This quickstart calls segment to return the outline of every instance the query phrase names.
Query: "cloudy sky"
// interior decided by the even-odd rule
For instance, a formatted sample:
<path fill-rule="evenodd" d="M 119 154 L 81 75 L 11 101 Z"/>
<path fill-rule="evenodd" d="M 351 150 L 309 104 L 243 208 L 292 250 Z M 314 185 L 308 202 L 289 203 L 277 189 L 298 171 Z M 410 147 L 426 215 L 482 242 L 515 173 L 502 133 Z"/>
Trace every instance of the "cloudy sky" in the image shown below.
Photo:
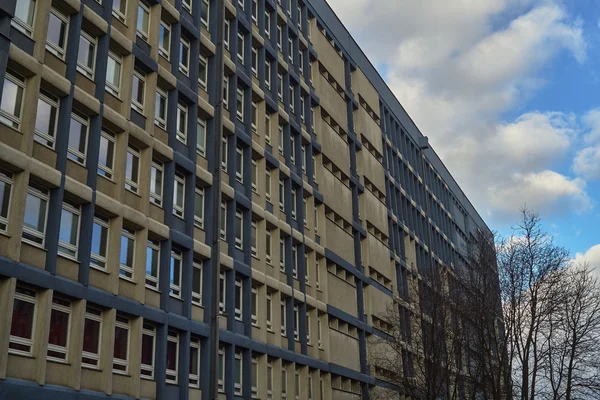
<path fill-rule="evenodd" d="M 524 204 L 539 212 L 558 243 L 571 249 L 574 257 L 587 255 L 591 262 L 600 263 L 600 2 L 592 0 L 327 0 L 345 24 L 419 127 L 491 228 L 505 234 L 518 219 L 518 208 Z"/>

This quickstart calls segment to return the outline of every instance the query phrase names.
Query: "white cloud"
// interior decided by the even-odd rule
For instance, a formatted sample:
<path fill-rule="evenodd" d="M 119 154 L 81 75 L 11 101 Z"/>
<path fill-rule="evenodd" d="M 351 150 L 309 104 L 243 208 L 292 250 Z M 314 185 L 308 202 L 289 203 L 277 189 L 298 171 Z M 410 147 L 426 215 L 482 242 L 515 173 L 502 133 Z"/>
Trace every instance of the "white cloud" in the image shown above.
<path fill-rule="evenodd" d="M 415 1 L 409 0 L 328 0 L 368 55 L 377 64 L 386 64 L 386 81 L 423 133 L 431 138 L 431 143 L 460 185 L 479 210 L 493 217 L 517 213 L 520 206 L 525 203 L 541 212 L 579 212 L 587 210 L 591 203 L 587 195 L 585 181 L 558 173 L 558 164 L 571 154 L 580 127 L 575 116 L 557 112 L 527 112 L 509 122 L 502 122 L 501 115 L 521 104 L 545 82 L 536 76 L 542 67 L 559 54 L 567 53 L 580 62 L 585 61 L 586 47 L 581 24 L 571 18 L 563 8 L 554 1 L 506 0 Z M 597 115 L 589 113 L 586 125 L 596 122 L 600 133 L 600 109 Z"/>
<path fill-rule="evenodd" d="M 600 243 L 588 249 L 585 253 L 577 253 L 573 261 L 576 263 L 588 262 L 592 268 L 594 268 L 598 276 L 600 276 Z"/>
<path fill-rule="evenodd" d="M 575 157 L 573 163 L 573 170 L 579 175 L 589 180 L 600 180 L 600 145 L 587 147 L 579 151 Z"/>

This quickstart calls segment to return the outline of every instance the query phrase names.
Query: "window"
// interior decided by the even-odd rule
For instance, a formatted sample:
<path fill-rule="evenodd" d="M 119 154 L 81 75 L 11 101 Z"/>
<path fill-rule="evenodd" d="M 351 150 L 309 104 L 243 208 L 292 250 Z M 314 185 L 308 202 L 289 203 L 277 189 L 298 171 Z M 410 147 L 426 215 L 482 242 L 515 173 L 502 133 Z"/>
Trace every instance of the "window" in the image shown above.
<path fill-rule="evenodd" d="M 251 69 L 253 74 L 257 79 L 258 77 L 258 53 L 257 49 L 253 46 L 252 48 L 252 52 Z"/>
<path fill-rule="evenodd" d="M 77 57 L 77 70 L 84 75 L 93 80 L 94 74 L 96 57 L 97 39 L 82 30 L 80 36 Z"/>
<path fill-rule="evenodd" d="M 197 123 L 197 153 L 203 157 L 207 156 L 206 155 L 206 121 L 202 118 L 198 118 Z"/>
<path fill-rule="evenodd" d="M 243 183 L 243 172 L 244 168 L 243 161 L 243 150 L 240 146 L 236 147 L 236 178 L 238 182 Z"/>
<path fill-rule="evenodd" d="M 243 303 L 243 291 L 242 282 L 240 278 L 236 278 L 235 281 L 235 319 L 242 321 Z"/>
<path fill-rule="evenodd" d="M 187 10 L 191 15 L 192 9 L 192 0 L 182 0 L 182 5 L 185 10 Z"/>
<path fill-rule="evenodd" d="M 297 18 L 297 22 L 298 30 L 301 31 L 302 31 L 302 13 L 301 8 L 298 4 L 297 11 L 298 11 Z"/>
<path fill-rule="evenodd" d="M 178 103 L 177 118 L 177 132 L 176 136 L 178 140 L 185 144 L 187 140 L 187 126 L 188 106 L 181 102 Z"/>
<path fill-rule="evenodd" d="M 253 133 L 256 134 L 258 130 L 258 107 L 257 103 L 253 101 L 252 104 L 252 111 L 251 128 Z"/>
<path fill-rule="evenodd" d="M 138 193 L 139 179 L 139 170 L 140 154 L 138 149 L 130 145 L 127 149 L 126 159 L 125 182 L 125 187 L 126 189 L 135 193 Z"/>
<path fill-rule="evenodd" d="M 292 263 L 293 269 L 292 267 L 293 273 L 293 275 L 294 279 L 298 279 L 298 264 L 297 260 L 298 256 L 297 247 L 298 246 L 294 245 L 292 247 Z"/>
<path fill-rule="evenodd" d="M 244 122 L 244 91 L 243 89 L 238 87 L 236 101 L 237 99 L 236 107 L 237 105 L 237 117 L 239 121 Z"/>
<path fill-rule="evenodd" d="M 310 344 L 311 341 L 310 336 L 310 313 L 307 309 L 306 314 L 306 330 L 307 344 Z"/>
<path fill-rule="evenodd" d="M 252 358 L 252 384 L 251 388 L 252 392 L 252 397 L 254 398 L 258 398 L 258 357 L 254 356 Z"/>
<path fill-rule="evenodd" d="M 160 254 L 160 241 L 153 239 L 148 239 L 146 249 L 146 264 L 145 283 L 146 287 L 153 289 L 158 289 L 159 285 L 159 276 Z"/>
<path fill-rule="evenodd" d="M 182 257 L 182 253 L 177 250 L 171 250 L 170 271 L 170 289 L 169 294 L 174 297 L 179 298 L 181 297 L 181 279 Z"/>
<path fill-rule="evenodd" d="M 251 167 L 252 165 L 251 172 L 251 182 L 252 190 L 256 193 L 257 193 L 258 183 L 258 167 L 256 159 L 252 159 L 251 162 Z"/>
<path fill-rule="evenodd" d="M 252 11 L 251 17 L 254 23 L 257 24 L 258 8 L 258 1 L 256 0 L 252 0 Z"/>
<path fill-rule="evenodd" d="M 251 296 L 251 300 L 252 310 L 251 312 L 252 324 L 256 326 L 258 325 L 258 289 L 254 284 L 252 287 Z"/>
<path fill-rule="evenodd" d="M 256 257 L 258 253 L 257 236 L 257 225 L 256 221 L 252 221 L 251 226 L 251 255 L 255 257 Z"/>
<path fill-rule="evenodd" d="M 290 109 L 291 113 L 295 113 L 295 86 L 291 85 L 290 86 Z"/>
<path fill-rule="evenodd" d="M 321 318 L 318 314 L 317 317 L 317 327 L 318 343 L 318 347 L 321 348 L 322 348 L 322 331 Z"/>
<path fill-rule="evenodd" d="M 296 367 L 295 370 L 295 397 L 296 399 L 300 399 L 301 390 L 300 385 L 300 371 L 298 367 Z"/>
<path fill-rule="evenodd" d="M 155 103 L 155 119 L 154 123 L 162 129 L 166 129 L 167 114 L 167 110 L 168 98 L 166 92 L 157 87 Z"/>
<path fill-rule="evenodd" d="M 294 62 L 294 57 L 293 55 L 294 53 L 293 46 L 294 48 L 293 43 L 291 36 L 289 39 L 288 37 L 288 57 L 290 64 L 293 64 Z"/>
<path fill-rule="evenodd" d="M 244 55 L 244 35 L 242 32 L 238 32 L 237 51 L 237 57 L 238 61 L 243 65 L 245 60 Z"/>
<path fill-rule="evenodd" d="M 290 19 L 292 18 L 292 0 L 288 0 L 287 9 L 287 13 Z"/>
<path fill-rule="evenodd" d="M 266 259 L 267 264 L 271 264 L 272 260 L 272 236 L 271 231 L 267 229 L 266 234 L 266 241 L 265 245 Z"/>
<path fill-rule="evenodd" d="M 282 398 L 287 398 L 287 371 L 285 365 L 286 364 L 282 364 L 281 373 L 281 386 L 282 394 L 281 392 Z"/>
<path fill-rule="evenodd" d="M 267 57 L 265 64 L 265 87 L 269 90 L 271 90 L 271 62 Z"/>
<path fill-rule="evenodd" d="M 167 338 L 167 344 L 166 367 L 166 382 L 168 383 L 177 384 L 178 380 L 178 363 L 179 341 L 179 334 L 173 331 L 169 331 Z"/>
<path fill-rule="evenodd" d="M 67 37 L 69 24 L 69 16 L 64 14 L 56 9 L 51 7 L 47 31 L 46 49 L 61 59 L 64 59 L 66 48 Z"/>
<path fill-rule="evenodd" d="M 0 121 L 6 125 L 20 131 L 22 113 L 23 100 L 25 85 L 24 79 L 6 72 L 3 88 L 2 98 L 0 106 Z"/>
<path fill-rule="evenodd" d="M 238 351 L 235 352 L 234 369 L 235 378 L 234 381 L 234 393 L 237 395 L 241 395 L 242 393 L 243 374 L 242 363 L 242 353 Z"/>
<path fill-rule="evenodd" d="M 290 161 L 293 163 L 291 164 L 295 164 L 296 153 L 295 136 L 291 134 L 290 137 Z"/>
<path fill-rule="evenodd" d="M 318 210 L 316 206 L 314 208 L 314 220 L 315 232 L 317 235 L 318 231 Z"/>
<path fill-rule="evenodd" d="M 266 322 L 267 330 L 271 331 L 272 329 L 272 297 L 271 293 L 267 293 L 266 300 Z"/>
<path fill-rule="evenodd" d="M 143 327 L 142 333 L 141 356 L 141 370 L 140 374 L 142 378 L 154 379 L 155 343 L 156 329 L 153 325 L 144 322 Z"/>
<path fill-rule="evenodd" d="M 185 178 L 183 175 L 176 173 L 174 182 L 173 203 L 173 214 L 183 219 L 184 214 L 185 196 Z"/>
<path fill-rule="evenodd" d="M 202 261 L 198 260 L 194 260 L 193 264 L 192 287 L 192 303 L 201 306 L 202 304 L 202 295 L 203 273 L 203 265 Z"/>
<path fill-rule="evenodd" d="M 281 300 L 280 303 L 281 324 L 281 336 L 286 336 L 287 323 L 286 320 L 287 319 L 286 312 L 286 307 L 285 300 Z"/>
<path fill-rule="evenodd" d="M 11 196 L 11 190 L 13 185 L 12 174 L 1 169 L 0 170 L 0 231 L 6 232 L 8 224 L 8 217 L 10 208 Z"/>
<path fill-rule="evenodd" d="M 69 326 L 71 310 L 70 302 L 54 297 L 52 301 L 52 307 L 50 319 L 50 329 L 49 334 L 47 355 L 49 359 L 63 362 L 67 360 L 68 350 L 68 346 Z"/>
<path fill-rule="evenodd" d="M 225 241 L 226 239 L 226 230 L 227 206 L 226 202 L 221 202 L 221 214 L 219 219 L 220 221 L 220 239 Z"/>
<path fill-rule="evenodd" d="M 142 71 L 136 68 L 134 71 L 132 81 L 132 108 L 142 114 L 144 113 L 145 95 L 145 88 L 146 84 L 145 75 Z"/>
<path fill-rule="evenodd" d="M 300 101 L 300 107 L 299 111 L 301 119 L 301 122 L 304 123 L 305 121 L 305 117 L 304 113 L 305 107 L 304 97 L 301 92 Z"/>
<path fill-rule="evenodd" d="M 127 4 L 127 0 L 113 0 L 112 12 L 115 17 L 122 22 L 125 22 L 126 8 Z"/>
<path fill-rule="evenodd" d="M 278 98 L 280 102 L 283 102 L 283 75 L 280 73 L 278 73 Z"/>
<path fill-rule="evenodd" d="M 25 213 L 22 237 L 23 241 L 34 245 L 43 247 L 45 242 L 45 235 L 48 203 L 49 199 L 49 195 L 48 191 L 36 185 L 30 184 L 27 193 Z"/>
<path fill-rule="evenodd" d="M 129 337 L 130 333 L 130 322 L 128 318 L 118 315 L 116 317 L 114 341 L 113 362 L 113 373 L 123 374 L 127 374 L 128 368 Z"/>
<path fill-rule="evenodd" d="M 85 314 L 83 340 L 82 366 L 87 368 L 98 369 L 99 365 L 101 343 L 102 321 L 102 312 L 95 308 L 88 306 L 87 305 Z"/>
<path fill-rule="evenodd" d="M 284 139 L 284 134 L 283 125 L 279 124 L 278 129 L 278 150 L 281 155 L 285 154 L 284 153 L 283 145 Z"/>
<path fill-rule="evenodd" d="M 114 136 L 104 131 L 101 132 L 99 150 L 98 167 L 97 171 L 98 175 L 102 176 L 108 179 L 112 180 L 114 171 L 114 156 L 115 140 Z"/>
<path fill-rule="evenodd" d="M 194 214 L 194 221 L 196 226 L 203 229 L 204 217 L 204 190 L 202 187 L 196 186 L 195 191 Z"/>
<path fill-rule="evenodd" d="M 148 41 L 149 33 L 150 8 L 145 2 L 141 1 L 138 3 L 137 26 L 137 35 L 141 37 L 143 40 Z"/>
<path fill-rule="evenodd" d="M 279 250 L 280 250 L 279 254 L 280 260 L 280 270 L 281 272 L 285 272 L 285 242 L 283 238 L 280 238 L 280 246 Z"/>
<path fill-rule="evenodd" d="M 72 203 L 72 202 L 65 200 L 63 203 L 61 215 L 59 234 L 58 254 L 74 259 L 77 259 L 77 255 L 79 232 L 79 224 L 81 212 L 80 206 Z"/>
<path fill-rule="evenodd" d="M 267 395 L 268 399 L 272 399 L 273 383 L 273 368 L 272 363 L 269 359 L 267 366 Z"/>
<path fill-rule="evenodd" d="M 36 6 L 36 0 L 21 0 L 17 2 L 14 17 L 11 23 L 13 27 L 22 32 L 28 36 L 32 36 L 34 28 L 34 18 Z"/>
<path fill-rule="evenodd" d="M 71 115 L 69 130 L 68 149 L 67 157 L 76 162 L 81 164 L 85 164 L 86 156 L 88 131 L 89 127 L 89 117 L 75 111 Z"/>
<path fill-rule="evenodd" d="M 302 156 L 302 169 L 303 173 L 306 173 L 306 166 L 307 162 L 306 153 L 307 155 L 306 149 L 306 145 L 303 144 L 301 148 Z"/>
<path fill-rule="evenodd" d="M 224 389 L 225 369 L 225 356 L 224 349 L 223 347 L 219 347 L 218 356 L 219 369 L 218 374 L 218 391 L 222 393 L 224 393 Z"/>
<path fill-rule="evenodd" d="M 308 400 L 313 400 L 313 379 L 310 371 L 308 377 Z"/>
<path fill-rule="evenodd" d="M 316 277 L 315 275 L 316 284 L 316 288 L 319 289 L 320 289 L 320 276 L 319 259 L 317 258 L 316 257 L 315 261 Z"/>
<path fill-rule="evenodd" d="M 160 161 L 154 160 L 152 162 L 150 180 L 150 202 L 160 207 L 162 206 L 162 202 L 163 170 L 163 165 Z"/>
<path fill-rule="evenodd" d="M 299 340 L 299 312 L 298 307 L 296 304 L 294 307 L 294 338 L 295 340 Z"/>
<path fill-rule="evenodd" d="M 310 253 L 306 252 L 304 254 L 304 267 L 305 281 L 308 286 L 310 278 L 309 267 L 309 254 Z"/>
<path fill-rule="evenodd" d="M 36 315 L 37 293 L 33 290 L 28 289 L 23 287 L 17 286 L 15 292 L 12 314 L 12 320 L 10 329 L 9 348 L 9 353 L 20 354 L 30 356 L 32 355 L 34 336 L 34 328 Z"/>
<path fill-rule="evenodd" d="M 305 228 L 308 228 L 308 222 L 307 218 L 308 212 L 308 205 L 307 198 L 304 197 L 303 200 L 304 209 L 303 210 L 303 216 L 304 224 Z"/>
<path fill-rule="evenodd" d="M 189 383 L 190 387 L 199 388 L 200 386 L 199 376 L 200 368 L 200 340 L 195 338 L 191 338 L 190 343 L 190 348 L 189 355 L 190 359 L 189 370 Z"/>
<path fill-rule="evenodd" d="M 190 42 L 186 38 L 182 36 L 180 40 L 179 66 L 179 70 L 185 75 L 188 76 L 189 72 L 190 52 Z"/>
<path fill-rule="evenodd" d="M 170 59 L 171 31 L 170 26 L 167 22 L 161 21 L 159 32 L 159 39 L 158 43 L 159 49 L 159 54 L 168 60 Z"/>
<path fill-rule="evenodd" d="M 270 34 L 271 24 L 271 13 L 267 10 L 265 10 L 265 37 L 269 38 L 270 40 L 271 36 Z"/>
<path fill-rule="evenodd" d="M 37 108 L 34 140 L 48 147 L 53 148 L 55 143 L 59 105 L 59 99 L 42 89 L 41 89 L 38 98 Z"/>
<path fill-rule="evenodd" d="M 284 186 L 283 180 L 280 179 L 279 182 L 279 205 L 280 211 L 284 212 L 285 208 Z"/>
<path fill-rule="evenodd" d="M 210 1 L 208 0 L 202 0 L 201 15 L 201 21 L 200 21 L 203 27 L 208 30 L 209 28 Z"/>
<path fill-rule="evenodd" d="M 222 314 L 227 311 L 226 310 L 226 279 L 225 274 L 222 270 L 220 273 L 219 280 L 219 313 Z"/>
<path fill-rule="evenodd" d="M 296 219 L 297 213 L 297 209 L 296 205 L 297 201 L 297 193 L 295 188 L 292 188 L 291 195 L 292 198 L 291 201 L 292 217 L 295 221 Z"/>
<path fill-rule="evenodd" d="M 270 145 L 271 143 L 271 132 L 270 134 L 271 126 L 271 119 L 269 114 L 266 114 L 265 119 L 265 139 L 266 143 Z"/>
<path fill-rule="evenodd" d="M 282 29 L 281 25 L 277 24 L 277 46 L 279 51 L 282 51 L 282 46 L 283 36 Z"/>
<path fill-rule="evenodd" d="M 313 179 L 314 183 L 317 183 L 316 168 L 317 170 L 316 157 L 315 155 L 312 156 L 313 168 Z"/>
<path fill-rule="evenodd" d="M 225 75 L 224 77 L 223 86 L 223 103 L 225 108 L 228 109 L 229 103 L 228 104 L 229 94 L 229 76 Z"/>
<path fill-rule="evenodd" d="M 224 34 L 223 41 L 225 49 L 229 50 L 230 34 L 230 23 L 228 19 L 225 19 L 224 24 Z"/>
<path fill-rule="evenodd" d="M 299 66 L 299 70 L 301 76 L 303 73 L 304 56 L 303 51 L 301 51 L 298 53 L 299 57 L 298 62 Z"/>
<path fill-rule="evenodd" d="M 236 213 L 236 229 L 235 244 L 236 248 L 240 249 L 241 251 L 243 248 L 243 215 L 241 211 L 237 210 Z"/>
<path fill-rule="evenodd" d="M 135 231 L 132 229 L 123 226 L 121 239 L 120 260 L 120 269 L 119 273 L 121 277 L 124 277 L 129 279 L 133 279 L 134 271 L 135 242 Z"/>
<path fill-rule="evenodd" d="M 199 60 L 199 70 L 198 81 L 199 87 L 205 91 L 207 90 L 208 74 L 208 61 L 206 57 L 202 55 L 200 55 Z"/>
<path fill-rule="evenodd" d="M 270 169 L 266 169 L 265 189 L 265 196 L 268 202 L 269 201 L 270 203 L 271 199 L 271 188 L 272 184 L 271 177 L 271 171 Z"/>
<path fill-rule="evenodd" d="M 110 93 L 119 98 L 120 93 L 121 79 L 122 60 L 121 56 L 109 51 L 107 62 L 106 77 L 106 82 L 105 89 Z"/>

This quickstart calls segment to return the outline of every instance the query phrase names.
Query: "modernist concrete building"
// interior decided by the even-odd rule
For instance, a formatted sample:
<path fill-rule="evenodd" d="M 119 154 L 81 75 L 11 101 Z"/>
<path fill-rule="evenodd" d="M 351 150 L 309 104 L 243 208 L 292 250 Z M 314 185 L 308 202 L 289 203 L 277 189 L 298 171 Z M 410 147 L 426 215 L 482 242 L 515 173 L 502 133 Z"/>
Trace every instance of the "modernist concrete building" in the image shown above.
<path fill-rule="evenodd" d="M 0 112 L 0 398 L 6 399 L 208 399 L 209 320 L 212 303 L 218 301 L 221 314 L 218 385 L 224 399 L 368 399 L 373 388 L 382 383 L 368 357 L 368 337 L 385 333 L 387 323 L 378 317 L 395 295 L 404 301 L 407 330 L 411 331 L 408 285 L 418 277 L 418 269 L 431 261 L 452 268 L 470 229 L 486 226 L 387 86 L 324 0 L 226 0 L 224 92 L 216 93 L 216 0 L 1 0 L 0 5 L 0 79 L 3 83 Z M 222 204 L 214 210 L 212 173 L 218 158 L 211 150 L 215 140 L 222 141 Z M 211 261 L 214 217 L 220 223 L 220 266 Z M 223 96 L 223 136 L 215 133 L 215 105 Z M 220 274 L 220 296 L 213 295 L 211 277 Z M 413 355 L 407 346 L 406 373 L 411 374 Z"/>

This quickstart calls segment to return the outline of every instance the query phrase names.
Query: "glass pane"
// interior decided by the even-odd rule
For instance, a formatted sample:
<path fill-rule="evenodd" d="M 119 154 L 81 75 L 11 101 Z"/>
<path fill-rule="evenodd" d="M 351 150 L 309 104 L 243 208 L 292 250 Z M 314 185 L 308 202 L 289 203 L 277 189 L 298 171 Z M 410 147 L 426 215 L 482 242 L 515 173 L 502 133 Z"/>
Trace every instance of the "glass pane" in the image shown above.
<path fill-rule="evenodd" d="M 176 206 L 183 207 L 184 189 L 183 184 L 179 182 L 175 182 L 174 203 Z"/>
<path fill-rule="evenodd" d="M 93 320 L 86 318 L 84 326 L 84 332 L 83 351 L 90 353 L 97 354 L 99 349 L 100 331 L 100 327 L 101 323 L 99 321 Z"/>
<path fill-rule="evenodd" d="M 180 285 L 180 273 L 181 261 L 172 257 L 171 259 L 170 278 L 170 282 L 171 284 Z"/>
<path fill-rule="evenodd" d="M 145 33 L 148 33 L 148 27 L 149 15 L 147 11 L 142 7 L 138 6 L 137 28 Z"/>
<path fill-rule="evenodd" d="M 29 0 L 20 0 L 16 2 L 15 17 L 19 18 L 19 19 L 27 24 L 27 25 L 31 26 L 33 25 L 33 21 L 35 6 L 35 1 Z"/>
<path fill-rule="evenodd" d="M 126 162 L 126 178 L 133 182 L 137 183 L 138 179 L 139 158 L 131 153 L 129 152 L 127 153 Z"/>
<path fill-rule="evenodd" d="M 191 347 L 190 350 L 190 364 L 189 366 L 190 374 L 194 375 L 198 375 L 199 373 L 199 368 L 198 370 L 199 362 L 199 349 L 195 347 Z"/>
<path fill-rule="evenodd" d="M 147 365 L 153 365 L 154 342 L 154 337 L 149 335 L 143 334 L 142 339 L 142 350 L 141 363 Z"/>
<path fill-rule="evenodd" d="M 35 130 L 39 132 L 43 133 L 54 138 L 55 130 L 56 112 L 56 108 L 51 105 L 47 102 L 41 99 L 38 99 Z"/>
<path fill-rule="evenodd" d="M 11 189 L 11 184 L 7 183 L 3 181 L 0 181 L 0 217 L 6 218 L 8 215 L 9 204 Z"/>
<path fill-rule="evenodd" d="M 33 320 L 35 304 L 14 298 L 13 311 L 11 329 L 10 335 L 27 339 L 32 339 L 32 334 Z"/>
<path fill-rule="evenodd" d="M 129 330 L 125 328 L 121 327 L 115 327 L 114 350 L 113 357 L 122 360 L 127 360 L 128 355 L 127 351 L 128 345 L 128 336 Z"/>
<path fill-rule="evenodd" d="M 171 342 L 173 341 L 168 341 L 167 344 L 167 360 L 166 365 L 167 369 L 174 370 L 178 369 L 177 368 L 177 343 Z"/>
<path fill-rule="evenodd" d="M 113 58 L 109 55 L 107 62 L 107 70 L 106 81 L 114 86 L 114 87 L 119 88 L 120 86 L 120 81 L 121 65 Z"/>
<path fill-rule="evenodd" d="M 242 371 L 241 370 L 242 368 L 241 363 L 241 359 L 240 359 L 236 357 L 235 360 L 235 381 L 233 381 L 237 384 L 241 384 L 241 375 Z"/>
<path fill-rule="evenodd" d="M 146 256 L 147 254 L 146 263 L 146 274 L 154 277 L 158 277 L 158 273 L 159 253 L 157 250 L 147 246 Z"/>
<path fill-rule="evenodd" d="M 63 209 L 61 215 L 60 229 L 59 236 L 59 240 L 65 243 L 76 245 L 77 241 L 77 235 L 79 216 L 74 214 L 70 211 Z"/>
<path fill-rule="evenodd" d="M 66 347 L 67 345 L 67 338 L 69 327 L 69 314 L 65 312 L 53 309 L 52 308 L 51 314 L 50 327 L 48 343 L 59 346 Z"/>
<path fill-rule="evenodd" d="M 154 167 L 152 167 L 151 172 L 150 188 L 151 192 L 160 196 L 162 195 L 162 171 L 161 171 Z"/>
<path fill-rule="evenodd" d="M 203 195 L 197 192 L 195 194 L 195 216 L 199 217 L 201 220 L 203 217 L 204 199 Z"/>
<path fill-rule="evenodd" d="M 166 114 L 166 98 L 164 97 L 159 93 L 157 93 L 156 96 L 156 100 L 155 111 L 156 117 L 160 119 L 165 120 Z"/>
<path fill-rule="evenodd" d="M 106 258 L 107 241 L 108 229 L 94 222 L 92 230 L 92 236 L 91 249 L 92 253 L 99 255 Z"/>
<path fill-rule="evenodd" d="M 133 266 L 134 241 L 126 236 L 122 236 L 121 240 L 121 244 L 120 263 L 123 265 L 131 267 Z"/>
<path fill-rule="evenodd" d="M 24 226 L 25 226 L 38 231 L 42 233 L 44 232 L 44 228 L 46 216 L 46 200 L 41 199 L 29 193 L 27 195 L 25 215 L 24 222 Z"/>
<path fill-rule="evenodd" d="M 80 37 L 78 55 L 78 62 L 82 65 L 92 69 L 94 68 L 94 53 L 95 45 L 92 43 L 85 37 L 82 34 Z"/>
<path fill-rule="evenodd" d="M 195 267 L 193 268 L 193 272 L 192 291 L 195 293 L 201 293 L 201 284 L 202 272 L 200 268 Z"/>
<path fill-rule="evenodd" d="M 102 135 L 100 139 L 99 158 L 99 164 L 100 164 L 111 170 L 113 169 L 114 143 L 114 142 L 110 140 L 103 136 Z M 106 176 L 106 172 L 99 170 L 99 173 L 104 176 Z"/>
<path fill-rule="evenodd" d="M 23 92 L 23 88 L 17 85 L 11 81 L 5 78 L 4 83 L 2 98 L 0 108 L 10 114 L 20 119 L 21 109 L 21 104 Z"/>
<path fill-rule="evenodd" d="M 144 89 L 145 83 L 135 74 L 134 73 L 132 80 L 132 99 L 140 104 L 144 104 Z"/>
<path fill-rule="evenodd" d="M 62 49 L 64 49 L 65 44 L 66 32 L 66 24 L 52 12 L 50 13 L 49 22 L 47 36 L 47 40 L 51 42 L 56 45 Z"/>
<path fill-rule="evenodd" d="M 83 154 L 85 153 L 86 145 L 87 131 L 87 127 L 79 121 L 71 117 L 70 123 L 69 136 L 69 148 L 77 151 Z"/>

